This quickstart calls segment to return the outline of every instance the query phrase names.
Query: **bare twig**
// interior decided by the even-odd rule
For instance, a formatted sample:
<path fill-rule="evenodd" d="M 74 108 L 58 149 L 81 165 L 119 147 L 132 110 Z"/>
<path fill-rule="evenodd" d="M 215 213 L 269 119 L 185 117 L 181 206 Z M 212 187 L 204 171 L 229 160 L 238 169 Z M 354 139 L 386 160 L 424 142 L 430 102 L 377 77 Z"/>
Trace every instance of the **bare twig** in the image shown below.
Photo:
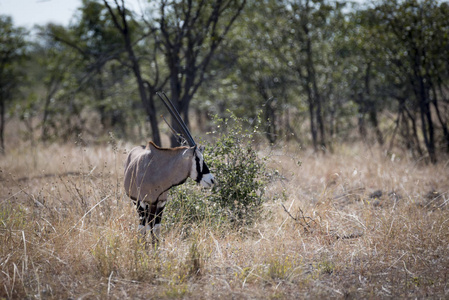
<path fill-rule="evenodd" d="M 281 204 L 284 210 L 291 218 L 297 222 L 303 227 L 306 232 L 309 232 L 310 224 L 310 223 L 314 222 L 315 224 L 316 222 L 313 218 L 306 216 L 304 216 L 304 213 L 301 208 L 297 208 L 299 209 L 300 216 L 294 217 L 291 214 L 281 202 Z M 309 222 L 305 219 L 309 219 L 310 220 Z"/>
<path fill-rule="evenodd" d="M 284 209 L 284 210 L 293 220 L 298 221 L 298 219 L 292 216 L 290 213 L 282 203 L 281 204 Z"/>

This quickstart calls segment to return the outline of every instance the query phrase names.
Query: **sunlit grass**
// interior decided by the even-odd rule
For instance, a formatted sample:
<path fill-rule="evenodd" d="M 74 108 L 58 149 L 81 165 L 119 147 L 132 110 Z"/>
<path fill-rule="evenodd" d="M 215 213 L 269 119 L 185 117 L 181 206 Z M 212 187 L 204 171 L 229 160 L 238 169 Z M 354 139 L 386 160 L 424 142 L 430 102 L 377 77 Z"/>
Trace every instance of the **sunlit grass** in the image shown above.
<path fill-rule="evenodd" d="M 123 193 L 122 180 L 124 153 L 129 147 L 123 144 L 89 147 L 74 144 L 11 149 L 1 161 L 0 238 L 0 297 L 9 298 L 165 298 L 303 298 L 354 297 L 358 298 L 407 297 L 430 297 L 444 298 L 448 296 L 449 194 L 448 164 L 443 162 L 435 166 L 415 162 L 402 153 L 387 157 L 382 151 L 359 144 L 349 148 L 342 147 L 333 154 L 317 155 L 291 147 L 271 150 L 269 166 L 275 170 L 266 190 L 268 201 L 264 204 L 262 216 L 249 226 L 210 226 L 210 222 L 173 224 L 164 222 L 162 233 L 164 240 L 156 250 L 145 244 L 136 233 L 138 218 L 132 204 Z"/>

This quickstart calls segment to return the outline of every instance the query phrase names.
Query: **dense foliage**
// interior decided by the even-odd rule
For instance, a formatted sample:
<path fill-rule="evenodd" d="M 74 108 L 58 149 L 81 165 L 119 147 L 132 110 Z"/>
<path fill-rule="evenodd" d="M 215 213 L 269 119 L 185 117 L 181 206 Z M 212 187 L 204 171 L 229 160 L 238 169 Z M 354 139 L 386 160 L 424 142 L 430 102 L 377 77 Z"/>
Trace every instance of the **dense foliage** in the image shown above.
<path fill-rule="evenodd" d="M 360 2 L 319 0 L 210 1 L 201 6 L 199 1 L 152 1 L 140 12 L 127 10 L 127 3 L 95 0 L 83 0 L 82 5 L 68 27 L 51 24 L 38 28 L 39 38 L 22 39 L 16 32 L 25 32 L 7 22 L 0 23 L 2 39 L 26 41 L 29 61 L 6 56 L 5 61 L 23 74 L 27 74 L 27 80 L 14 81 L 16 88 L 1 98 L 3 120 L 13 120 L 17 115 L 26 127 L 26 138 L 48 140 L 70 139 L 80 134 L 97 140 L 112 130 L 119 137 L 140 140 L 151 135 L 156 142 L 161 142 L 159 113 L 163 109 L 154 96 L 157 90 L 167 90 L 188 123 L 195 117 L 195 125 L 203 132 L 211 128 L 210 115 L 228 116 L 228 110 L 243 118 L 254 118 L 258 109 L 263 109 L 263 129 L 269 143 L 291 140 L 324 152 L 331 150 L 336 143 L 360 139 L 368 143 L 377 143 L 389 150 L 397 146 L 407 149 L 415 156 L 436 162 L 441 153 L 449 151 L 449 102 L 448 98 L 449 6 L 446 2 L 433 0 L 373 1 Z M 17 49 L 23 49 L 21 44 L 8 43 Z M 11 71 L 1 68 L 2 76 Z"/>
<path fill-rule="evenodd" d="M 232 224 L 236 225 L 251 224 L 258 218 L 265 199 L 264 194 L 268 182 L 266 161 L 268 157 L 261 157 L 252 146 L 254 139 L 261 135 L 260 129 L 260 119 L 256 119 L 251 125 L 232 114 L 230 118 L 222 119 L 215 118 L 215 124 L 219 131 L 211 133 L 214 137 L 214 143 L 205 142 L 206 146 L 205 159 L 218 182 L 210 192 L 205 192 L 193 187 L 196 184 L 192 181 L 175 189 L 171 194 L 169 205 L 171 213 L 167 222 L 176 224 L 183 223 L 189 224 L 207 222 L 213 225 Z"/>

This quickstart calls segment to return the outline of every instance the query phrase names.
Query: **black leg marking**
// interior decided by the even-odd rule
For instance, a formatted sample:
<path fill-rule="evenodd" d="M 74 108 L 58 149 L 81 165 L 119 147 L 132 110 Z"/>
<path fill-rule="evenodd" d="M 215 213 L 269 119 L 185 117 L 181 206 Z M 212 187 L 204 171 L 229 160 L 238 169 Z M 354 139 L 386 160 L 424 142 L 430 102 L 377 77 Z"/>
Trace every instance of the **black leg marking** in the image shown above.
<path fill-rule="evenodd" d="M 155 243 L 156 239 L 154 234 L 153 229 L 155 225 L 156 215 L 157 211 L 157 207 L 156 202 L 155 204 L 151 204 L 150 206 L 149 219 L 150 229 L 152 237 L 153 244 Z"/>
<path fill-rule="evenodd" d="M 149 223 L 150 219 L 149 217 L 150 217 L 149 205 L 148 205 L 145 203 L 141 203 L 141 201 L 139 199 L 136 204 L 136 208 L 139 215 L 140 225 L 144 227 Z"/>
<path fill-rule="evenodd" d="M 153 231 L 152 229 L 154 241 L 157 243 L 161 241 L 161 224 L 162 216 L 165 205 L 167 201 L 168 192 L 164 192 L 159 196 L 157 201 L 156 204 L 157 207 L 155 217 Z"/>
<path fill-rule="evenodd" d="M 160 224 L 161 222 L 163 211 L 165 206 L 161 207 L 157 207 L 157 209 L 155 219 L 155 225 Z"/>
<path fill-rule="evenodd" d="M 140 224 L 139 225 L 139 230 L 144 236 L 149 231 L 151 231 L 152 238 L 152 242 L 155 246 L 159 242 L 160 234 L 161 223 L 163 211 L 167 200 L 167 193 L 162 193 L 157 202 L 152 204 L 145 203 L 140 200 L 134 201 L 135 206 L 136 204 L 136 209 L 139 215 Z"/>
<path fill-rule="evenodd" d="M 148 223 L 151 227 L 151 228 L 153 227 L 155 223 L 154 223 L 156 215 L 157 207 L 157 205 L 155 204 L 151 204 L 150 206 L 149 204 L 148 217 Z"/>
<path fill-rule="evenodd" d="M 162 214 L 164 207 L 165 206 L 159 207 L 156 206 L 156 213 L 154 219 L 154 224 L 152 230 L 153 244 L 157 244 L 156 245 L 160 242 L 161 236 L 160 237 L 161 228 L 161 224 Z"/>

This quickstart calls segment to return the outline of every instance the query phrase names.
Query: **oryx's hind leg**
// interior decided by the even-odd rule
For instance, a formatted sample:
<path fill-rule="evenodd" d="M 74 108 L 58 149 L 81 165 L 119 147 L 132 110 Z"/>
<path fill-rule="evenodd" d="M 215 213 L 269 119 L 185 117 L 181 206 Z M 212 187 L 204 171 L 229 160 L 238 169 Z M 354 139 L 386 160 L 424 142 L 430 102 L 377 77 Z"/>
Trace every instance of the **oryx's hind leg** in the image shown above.
<path fill-rule="evenodd" d="M 159 242 L 161 239 L 160 230 L 161 232 L 161 223 L 163 211 L 165 207 L 166 202 L 168 193 L 166 192 L 162 194 L 161 194 L 158 199 L 156 203 L 156 210 L 154 218 L 153 233 L 153 237 L 155 240 L 155 242 Z"/>
<path fill-rule="evenodd" d="M 140 222 L 138 226 L 138 230 L 141 235 L 143 238 L 145 237 L 147 232 L 151 230 L 150 217 L 150 211 L 149 207 L 150 205 L 142 201 L 138 200 L 139 201 L 135 202 L 137 211 L 139 215 L 139 218 Z"/>

